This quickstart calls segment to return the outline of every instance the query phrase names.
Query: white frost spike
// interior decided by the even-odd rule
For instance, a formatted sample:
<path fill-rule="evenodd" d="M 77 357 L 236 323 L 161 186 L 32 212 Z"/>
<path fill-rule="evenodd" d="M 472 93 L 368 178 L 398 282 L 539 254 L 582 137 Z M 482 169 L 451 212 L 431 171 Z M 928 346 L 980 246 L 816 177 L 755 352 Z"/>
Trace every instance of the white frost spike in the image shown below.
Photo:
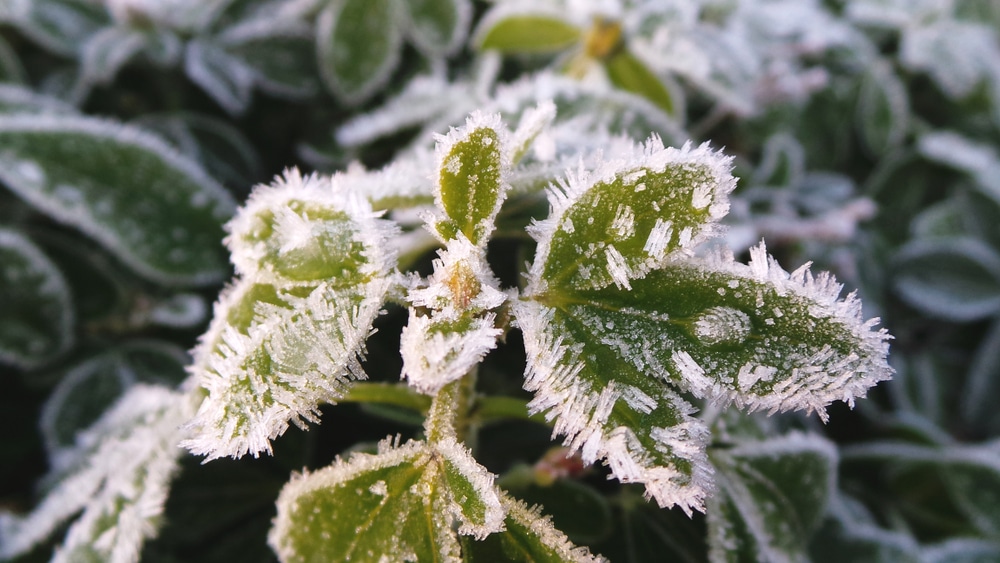
<path fill-rule="evenodd" d="M 510 145 L 513 152 L 512 159 L 515 163 L 519 160 L 543 133 L 556 118 L 556 106 L 551 100 L 547 100 L 524 112 L 518 124 L 517 128 L 511 136 Z M 540 142 L 535 151 L 535 157 L 540 161 L 548 161 L 553 159 L 555 147 L 551 146 L 551 139 Z"/>
<path fill-rule="evenodd" d="M 752 328 L 750 318 L 745 312 L 729 307 L 711 307 L 698 315 L 693 324 L 693 331 L 696 337 L 704 344 L 710 346 L 723 343 L 734 344 L 742 343 L 749 335 Z"/>
<path fill-rule="evenodd" d="M 592 463 L 602 458 L 616 478 L 625 483 L 644 483 L 647 497 L 654 498 L 661 507 L 678 506 L 690 514 L 692 509 L 704 510 L 704 501 L 712 489 L 712 469 L 705 452 L 709 432 L 702 422 L 691 416 L 695 409 L 666 387 L 655 399 L 627 386 L 619 387 L 612 381 L 599 391 L 579 375 L 584 368 L 582 344 L 564 340 L 552 327 L 554 310 L 533 301 L 513 302 L 514 317 L 523 334 L 528 359 L 524 387 L 535 394 L 528 407 L 532 413 L 544 413 L 547 420 L 554 421 L 553 435 L 565 435 L 564 444 L 580 453 L 585 463 Z M 648 436 L 656 443 L 652 452 L 642 444 L 634 429 L 623 426 L 611 427 L 608 417 L 619 400 L 640 413 L 648 413 L 660 403 L 675 412 L 682 420 L 672 428 L 652 428 Z M 670 462 L 658 463 L 653 461 L 654 456 L 683 459 L 691 465 L 690 475 L 686 474 Z"/>
<path fill-rule="evenodd" d="M 462 377 L 485 357 L 488 352 L 496 347 L 497 339 L 503 331 L 494 327 L 495 314 L 487 313 L 484 317 L 472 319 L 467 327 L 455 328 L 446 322 L 436 322 L 432 317 L 420 316 L 411 308 L 408 324 L 402 331 L 401 342 L 401 352 L 403 360 L 403 375 L 415 389 L 432 396 L 445 385 Z"/>
<path fill-rule="evenodd" d="M 574 563 L 607 563 L 607 559 L 599 555 L 591 554 L 587 547 L 574 546 L 562 532 L 553 526 L 548 517 L 542 515 L 540 506 L 530 508 L 522 502 L 503 494 L 500 498 L 503 508 L 508 512 L 508 518 L 528 529 L 533 534 L 540 539 L 541 543 L 556 553 L 558 560 Z"/>
<path fill-rule="evenodd" d="M 180 426 L 189 414 L 188 398 L 160 387 L 136 385 L 92 426 L 79 434 L 75 448 L 65 454 L 73 458 L 72 473 L 52 475 L 59 480 L 34 511 L 23 517 L 0 512 L 0 558 L 9 559 L 25 553 L 45 539 L 63 523 L 82 509 L 82 514 L 71 526 L 62 545 L 56 551 L 52 561 L 79 561 L 85 550 L 87 557 L 115 563 L 132 563 L 138 561 L 143 542 L 156 534 L 171 479 L 178 469 L 178 460 L 182 452 L 177 446 L 181 436 Z"/>

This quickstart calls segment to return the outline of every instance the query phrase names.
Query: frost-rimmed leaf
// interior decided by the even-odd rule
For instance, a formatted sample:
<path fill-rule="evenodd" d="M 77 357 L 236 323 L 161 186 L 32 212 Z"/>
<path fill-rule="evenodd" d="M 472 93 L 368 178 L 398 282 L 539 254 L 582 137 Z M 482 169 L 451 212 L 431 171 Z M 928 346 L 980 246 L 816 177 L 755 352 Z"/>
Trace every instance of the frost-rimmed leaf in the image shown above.
<path fill-rule="evenodd" d="M 307 96 L 315 93 L 319 85 L 316 72 L 312 31 L 309 25 L 295 20 L 275 22 L 269 19 L 257 18 L 225 30 L 219 35 L 218 42 L 227 52 L 239 58 L 254 71 L 255 81 L 262 90 L 278 96 L 295 97 Z"/>
<path fill-rule="evenodd" d="M 76 109 L 62 100 L 41 94 L 24 87 L 14 85 L 0 84 L 0 113 L 72 114 L 77 113 Z"/>
<path fill-rule="evenodd" d="M 219 281 L 226 269 L 221 246 L 222 222 L 231 214 L 235 204 L 226 191 L 189 160 L 183 158 L 157 138 L 134 127 L 83 117 L 0 116 L 0 179 L 18 195 L 47 214 L 92 236 L 138 273 L 154 281 L 172 284 L 199 285 Z"/>
<path fill-rule="evenodd" d="M 968 173 L 975 181 L 977 186 L 984 194 L 1000 203 L 1000 190 L 994 180 L 1000 173 L 1000 159 L 994 146 L 974 141 L 960 134 L 950 131 L 936 131 L 920 136 L 917 145 L 920 154 L 929 159 Z"/>
<path fill-rule="evenodd" d="M 472 41 L 476 47 L 483 50 L 494 49 L 508 54 L 547 53 L 557 52 L 576 44 L 581 38 L 582 30 L 574 23 L 567 21 L 563 14 L 541 10 L 534 13 L 525 13 L 515 9 L 507 9 L 502 5 L 495 8 L 482 19 Z"/>
<path fill-rule="evenodd" d="M 973 356 L 961 398 L 960 418 L 973 427 L 983 429 L 991 435 L 995 435 L 1000 428 L 1000 415 L 995 408 L 995 398 L 1000 396 L 1000 378 L 996 377 L 1000 370 L 1000 320 L 994 320 L 992 325 L 980 342 Z"/>
<path fill-rule="evenodd" d="M 862 139 L 871 154 L 880 155 L 897 146 L 903 141 L 909 127 L 910 112 L 908 95 L 905 87 L 887 63 L 880 62 L 871 67 L 861 84 L 856 116 Z"/>
<path fill-rule="evenodd" d="M 924 312 L 937 317 L 959 321 L 969 321 L 987 317 L 1000 310 L 1000 254 L 979 240 L 968 238 L 956 238 L 940 240 L 914 240 L 902 247 L 894 257 L 893 276 L 892 282 L 900 297 L 913 306 Z"/>
<path fill-rule="evenodd" d="M 711 454 L 719 489 L 709 502 L 708 516 L 710 557 L 713 562 L 736 561 L 809 561 L 806 549 L 809 538 L 824 514 L 827 501 L 833 492 L 837 458 L 836 450 L 830 443 L 818 436 L 793 433 L 761 442 L 740 443 L 736 448 L 713 450 Z"/>
<path fill-rule="evenodd" d="M 201 39 L 196 39 L 188 42 L 184 57 L 184 68 L 187 76 L 213 98 L 224 110 L 233 115 L 240 115 L 246 110 L 250 103 L 255 76 L 254 72 L 244 60 L 228 53 L 219 45 L 212 41 Z"/>
<path fill-rule="evenodd" d="M 231 235 L 227 238 L 237 269 L 244 277 L 220 297 L 211 326 L 196 350 L 193 372 L 209 393 L 191 424 L 195 434 L 183 445 L 210 459 L 271 451 L 270 440 L 283 433 L 291 422 L 301 427 L 318 420 L 318 405 L 342 398 L 350 381 L 365 377 L 358 360 L 393 280 L 389 277 L 396 258 L 385 248 L 394 231 L 374 214 L 362 197 L 339 190 L 338 179 L 303 178 L 295 169 L 270 185 L 257 188 L 247 205 L 229 225 Z"/>
<path fill-rule="evenodd" d="M 398 64 L 402 42 L 402 30 L 397 18 L 396 0 L 334 0 L 328 3 L 318 18 L 316 44 L 320 75 L 328 89 L 346 104 L 357 104 L 368 98 L 384 85 Z"/>
<path fill-rule="evenodd" d="M 400 446 L 386 440 L 381 443 L 377 455 L 355 453 L 346 461 L 337 459 L 333 465 L 315 472 L 295 476 L 283 489 L 277 501 L 278 513 L 268 539 L 282 563 L 314 560 L 335 561 L 462 561 L 458 533 L 482 538 L 501 529 L 504 513 L 491 475 L 474 460 L 466 449 L 450 439 L 431 446 L 423 442 L 409 442 Z"/>
<path fill-rule="evenodd" d="M 0 309 L 3 313 L 3 321 L 0 325 L 0 360 L 27 368 L 37 367 L 66 351 L 73 342 L 74 311 L 68 285 L 61 271 L 37 246 L 18 232 L 0 228 Z"/>
<path fill-rule="evenodd" d="M 0 83 L 7 83 L 22 84 L 26 82 L 26 73 L 20 61 L 14 51 L 5 40 L 0 39 Z M 2 20 L 2 9 L 0 9 L 0 20 Z"/>
<path fill-rule="evenodd" d="M 105 84 L 113 80 L 121 68 L 137 55 L 146 45 L 147 37 L 144 33 L 130 28 L 108 27 L 90 37 L 82 47 L 81 56 L 81 81 L 87 85 Z"/>
<path fill-rule="evenodd" d="M 529 276 L 531 283 L 527 293 L 544 293 L 549 287 L 571 289 L 600 288 L 613 284 L 619 288 L 629 288 L 631 281 L 658 267 L 676 253 L 688 251 L 707 237 L 719 232 L 717 223 L 729 210 L 728 194 L 735 188 L 735 180 L 730 173 L 731 159 L 713 151 L 705 144 L 693 149 L 686 143 L 682 149 L 666 148 L 655 135 L 628 158 L 605 162 L 592 171 L 580 169 L 550 192 L 551 210 L 548 218 L 529 228 L 539 244 L 536 259 Z"/>
<path fill-rule="evenodd" d="M 75 0 L 33 0 L 24 3 L 23 9 L 19 11 L 16 6 L 12 23 L 24 34 L 47 49 L 65 56 L 73 57 L 89 37 L 110 23 L 108 15 L 101 5 Z"/>
<path fill-rule="evenodd" d="M 63 543 L 52 561 L 65 562 L 88 560 L 108 561 L 112 563 L 131 563 L 138 560 L 143 542 L 156 534 L 171 478 L 178 470 L 180 426 L 189 414 L 188 397 L 156 386 L 137 385 L 92 426 L 78 436 L 75 451 L 71 453 L 75 461 L 69 471 L 53 475 L 58 481 L 38 506 L 25 517 L 0 512 L 0 557 L 7 558 L 23 554 L 41 542 L 75 514 L 83 510 L 70 527 Z"/>
<path fill-rule="evenodd" d="M 434 228 L 445 240 L 452 239 L 459 232 L 474 244 L 484 246 L 493 228 L 493 223 L 509 188 L 506 181 L 510 166 L 508 134 L 498 114 L 483 114 L 474 111 L 462 128 L 454 129 L 446 136 L 438 138 L 436 154 L 438 165 L 438 188 L 435 199 L 439 207 L 448 217 L 435 223 Z"/>
<path fill-rule="evenodd" d="M 548 517 L 543 516 L 539 507 L 530 508 L 521 501 L 513 499 L 507 495 L 501 495 L 500 499 L 507 514 L 504 524 L 505 529 L 478 541 L 471 538 L 462 538 L 462 560 L 467 563 L 499 562 L 542 563 L 592 563 L 607 562 L 603 557 L 591 554 L 588 548 L 575 546 L 563 533 L 553 526 Z"/>
<path fill-rule="evenodd" d="M 608 76 L 612 83 L 619 88 L 643 97 L 650 101 L 670 115 L 676 115 L 676 105 L 673 100 L 673 95 L 661 79 L 648 68 L 643 61 L 624 48 L 604 62 Z"/>
<path fill-rule="evenodd" d="M 466 36 L 472 15 L 473 8 L 469 0 L 407 0 L 406 5 L 409 16 L 409 24 L 406 29 L 410 39 L 417 48 L 431 56 L 450 55 L 460 48 Z"/>
<path fill-rule="evenodd" d="M 184 365 L 188 362 L 187 353 L 171 344 L 157 341 L 134 341 L 85 360 L 72 366 L 52 392 L 42 409 L 39 425 L 53 467 L 62 468 L 72 459 L 72 450 L 77 432 L 92 425 L 111 406 L 136 383 L 158 384 L 170 388 L 178 386 L 185 377 Z"/>
<path fill-rule="evenodd" d="M 531 413 L 544 413 L 547 420 L 554 420 L 553 435 L 565 435 L 564 444 L 580 452 L 585 464 L 602 459 L 619 481 L 644 483 L 647 497 L 654 498 L 661 507 L 678 505 L 689 513 L 693 509 L 702 510 L 704 500 L 711 490 L 711 470 L 705 452 L 708 430 L 701 421 L 691 416 L 695 409 L 662 382 L 635 369 L 611 347 L 594 341 L 585 324 L 595 319 L 581 319 L 533 301 L 520 301 L 513 304 L 514 317 L 523 334 L 528 359 L 524 388 L 536 394 L 528 406 Z"/>

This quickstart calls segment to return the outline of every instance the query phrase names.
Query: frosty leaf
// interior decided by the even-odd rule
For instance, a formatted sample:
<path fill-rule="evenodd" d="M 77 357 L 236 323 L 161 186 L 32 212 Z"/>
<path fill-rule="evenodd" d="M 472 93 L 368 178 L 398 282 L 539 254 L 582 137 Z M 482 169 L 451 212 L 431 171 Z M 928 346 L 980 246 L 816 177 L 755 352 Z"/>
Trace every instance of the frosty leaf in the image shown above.
<path fill-rule="evenodd" d="M 547 419 L 555 421 L 553 433 L 565 436 L 565 445 L 579 451 L 586 464 L 603 458 L 615 477 L 624 482 L 645 483 L 647 496 L 655 499 L 661 507 L 677 505 L 689 512 L 693 508 L 700 510 L 709 491 L 711 470 L 704 450 L 708 432 L 702 422 L 692 417 L 694 409 L 661 381 L 637 370 L 615 347 L 603 343 L 593 336 L 591 323 L 604 321 L 591 316 L 585 317 L 532 301 L 519 301 L 513 307 L 516 320 L 523 333 L 528 360 L 525 389 L 536 393 L 528 408 L 532 413 L 543 412 Z M 617 327 L 621 334 L 627 334 L 628 327 Z"/>
<path fill-rule="evenodd" d="M 9 558 L 26 552 L 41 542 L 75 514 L 83 511 L 72 524 L 53 561 L 64 562 L 90 560 L 129 563 L 137 561 L 144 541 L 156 534 L 169 483 L 178 468 L 180 427 L 187 414 L 187 397 L 159 387 L 137 385 L 96 423 L 78 436 L 71 473 L 55 475 L 59 480 L 34 511 L 22 517 L 0 512 L 0 558 Z"/>
<path fill-rule="evenodd" d="M 213 323 L 197 350 L 192 370 L 208 394 L 190 425 L 194 435 L 183 445 L 196 454 L 207 455 L 209 460 L 225 456 L 237 457 L 271 451 L 270 441 L 287 430 L 289 421 L 303 428 L 307 422 L 318 422 L 319 405 L 335 401 L 343 396 L 350 381 L 365 378 L 358 359 L 388 288 L 388 282 L 380 278 L 365 285 L 339 290 L 324 282 L 314 288 L 301 286 L 285 290 L 244 280 L 220 298 Z"/>
<path fill-rule="evenodd" d="M 659 78 L 638 58 L 626 49 L 623 48 L 604 62 L 608 76 L 612 83 L 619 88 L 646 98 L 668 114 L 674 115 L 676 109 L 670 92 Z"/>
<path fill-rule="evenodd" d="M 1000 190 L 994 180 L 1000 173 L 1000 158 L 994 145 L 976 142 L 955 132 L 947 131 L 936 131 L 921 136 L 917 144 L 918 151 L 926 158 L 960 170 L 968 174 L 976 183 L 977 188 L 995 201 L 1000 202 Z"/>
<path fill-rule="evenodd" d="M 0 39 L 0 83 L 22 84 L 26 82 L 26 76 L 25 71 L 15 52 L 5 40 Z M 0 13 L 0 19 L 2 19 L 2 13 Z"/>
<path fill-rule="evenodd" d="M 703 259 L 679 259 L 632 282 L 632 291 L 624 292 L 611 287 L 595 290 L 562 291 L 535 297 L 578 325 L 577 341 L 583 343 L 582 358 L 599 350 L 612 355 L 646 377 L 668 381 L 703 398 L 724 403 L 731 401 L 750 410 L 783 411 L 793 409 L 817 412 L 825 419 L 825 406 L 838 399 L 851 403 L 871 386 L 890 377 L 891 371 L 886 361 L 888 336 L 884 330 L 871 330 L 877 319 L 862 321 L 859 301 L 852 294 L 843 299 L 838 298 L 841 286 L 826 272 L 813 276 L 805 266 L 789 274 L 773 260 L 762 245 L 751 249 L 750 265 L 737 264 L 727 252 Z"/>
<path fill-rule="evenodd" d="M 1000 429 L 1000 415 L 994 407 L 994 398 L 1000 396 L 1000 379 L 994 375 L 1000 372 L 1000 321 L 994 320 L 992 325 L 980 342 L 972 358 L 961 398 L 960 418 L 971 427 L 984 430 L 984 435 L 996 435 Z"/>
<path fill-rule="evenodd" d="M 472 6 L 469 0 L 408 0 L 406 4 L 410 21 L 407 31 L 414 45 L 429 55 L 446 55 L 452 53 L 461 46 L 467 32 L 472 13 Z"/>
<path fill-rule="evenodd" d="M 0 179 L 21 197 L 47 214 L 92 236 L 137 272 L 152 280 L 172 284 L 204 284 L 219 280 L 226 268 L 220 243 L 223 235 L 222 222 L 234 208 L 232 197 L 195 165 L 178 155 L 158 139 L 138 129 L 95 119 L 61 116 L 57 119 L 31 116 L 0 117 Z"/>
<path fill-rule="evenodd" d="M 880 155 L 899 145 L 903 140 L 907 132 L 910 117 L 909 100 L 905 87 L 887 63 L 873 65 L 862 82 L 857 109 L 857 116 L 861 137 L 872 155 Z"/>
<path fill-rule="evenodd" d="M 516 165 L 525 155 L 532 146 L 534 142 L 554 120 L 556 116 L 556 105 L 549 100 L 540 103 L 536 106 L 527 110 L 523 113 L 516 129 L 510 139 L 511 162 Z"/>
<path fill-rule="evenodd" d="M 681 149 L 665 148 L 657 137 L 653 137 L 629 159 L 606 162 L 594 171 L 578 171 L 551 193 L 552 207 L 549 218 L 531 227 L 532 234 L 539 242 L 538 253 L 530 275 L 533 286 L 528 291 L 543 291 L 546 287 L 571 289 L 602 288 L 612 284 L 620 288 L 630 288 L 631 281 L 658 267 L 679 251 L 686 251 L 718 229 L 716 223 L 729 211 L 728 195 L 736 185 L 729 171 L 730 159 L 710 150 L 705 144 L 693 150 L 688 144 Z"/>
<path fill-rule="evenodd" d="M 184 59 L 184 68 L 188 77 L 214 99 L 224 110 L 233 115 L 240 115 L 246 110 L 250 103 L 255 74 L 248 64 L 241 59 L 228 53 L 219 45 L 208 40 L 194 39 L 187 44 Z"/>
<path fill-rule="evenodd" d="M 577 26 L 554 14 L 538 13 L 534 14 L 524 13 L 503 14 L 501 10 L 494 10 L 482 20 L 473 43 L 481 50 L 495 49 L 507 54 L 541 53 L 558 52 L 575 44 L 580 40 L 581 31 Z"/>
<path fill-rule="evenodd" d="M 88 85 L 105 84 L 114 79 L 120 69 L 139 53 L 144 47 L 146 43 L 146 36 L 141 32 L 126 28 L 110 27 L 102 30 L 89 38 L 82 48 L 81 59 L 81 81 Z"/>
<path fill-rule="evenodd" d="M 77 0 L 35 0 L 26 3 L 27 10 L 23 17 L 15 18 L 13 22 L 21 32 L 47 49 L 62 55 L 73 57 L 89 37 L 110 23 L 107 13 L 100 4 Z"/>
<path fill-rule="evenodd" d="M 76 108 L 56 98 L 37 93 L 29 89 L 20 86 L 0 84 L 0 113 L 28 113 L 71 114 L 76 113 Z"/>
<path fill-rule="evenodd" d="M 807 561 L 806 543 L 825 512 L 825 505 L 833 491 L 836 466 L 836 452 L 832 445 L 817 436 L 792 434 L 762 442 L 748 442 L 731 449 L 714 449 L 711 454 L 719 490 L 709 501 L 708 513 L 710 557 L 712 561 Z"/>
<path fill-rule="evenodd" d="M 0 361 L 30 368 L 38 366 L 66 351 L 73 342 L 74 311 L 68 286 L 61 272 L 51 260 L 27 238 L 15 231 L 0 228 L 0 309 L 4 319 L 0 326 Z"/>
<path fill-rule="evenodd" d="M 226 240 L 232 251 L 232 260 L 240 274 L 250 276 L 262 273 L 297 282 L 325 281 L 335 288 L 351 288 L 374 278 L 386 276 L 393 265 L 394 257 L 384 246 L 393 231 L 387 222 L 376 219 L 368 203 L 342 185 L 343 176 L 324 179 L 314 175 L 303 178 L 297 170 L 289 170 L 270 185 L 257 188 L 241 211 L 229 224 L 230 235 Z"/>
<path fill-rule="evenodd" d="M 90 358 L 73 366 L 64 376 L 43 407 L 40 419 L 40 429 L 48 450 L 51 464 L 58 468 L 64 465 L 75 441 L 77 432 L 92 425 L 101 415 L 136 383 L 158 384 L 170 388 L 178 386 L 186 376 L 184 366 L 189 361 L 184 351 L 164 342 L 148 341 L 136 341 Z"/>
<path fill-rule="evenodd" d="M 434 228 L 446 240 L 454 238 L 460 232 L 473 244 L 484 246 L 493 227 L 493 223 L 508 190 L 505 177 L 511 164 L 506 131 L 501 123 L 499 114 L 485 115 L 475 112 L 468 119 L 464 128 L 452 130 L 449 135 L 438 140 L 437 153 L 439 166 L 437 202 L 439 207 L 448 217 L 436 223 Z"/>
<path fill-rule="evenodd" d="M 467 563 L 502 563 L 507 562 L 530 563 L 595 563 L 606 561 L 602 557 L 592 555 L 586 547 L 575 547 L 564 534 L 554 527 L 547 517 L 541 515 L 539 508 L 528 508 L 524 503 L 503 495 L 501 501 L 507 514 L 504 524 L 504 530 L 490 535 L 483 539 L 462 538 L 462 550 L 463 560 Z"/>
<path fill-rule="evenodd" d="M 218 39 L 225 51 L 239 58 L 254 71 L 256 81 L 263 90 L 276 95 L 287 96 L 301 96 L 310 95 L 316 91 L 317 86 L 313 38 L 309 26 L 291 22 L 276 24 L 270 20 L 259 19 L 224 31 Z"/>
<path fill-rule="evenodd" d="M 269 543 L 283 563 L 312 560 L 337 561 L 458 561 L 460 556 L 459 533 L 483 537 L 500 529 L 504 515 L 491 475 L 478 465 L 465 449 L 454 442 L 436 445 L 413 441 L 398 447 L 386 441 L 381 444 L 377 455 L 355 453 L 348 461 L 338 460 L 331 466 L 313 473 L 296 476 L 284 487 L 278 500 L 278 515 L 269 536 Z M 452 524 L 458 523 L 458 535 Z"/>
<path fill-rule="evenodd" d="M 318 19 L 316 41 L 320 74 L 329 90 L 345 103 L 357 104 L 370 97 L 388 80 L 398 64 L 402 41 L 402 29 L 397 19 L 399 12 L 395 0 L 334 0 L 328 3 Z"/>
<path fill-rule="evenodd" d="M 914 240 L 902 247 L 894 258 L 893 285 L 902 299 L 922 311 L 933 316 L 958 321 L 969 321 L 988 317 L 1000 310 L 1000 255 L 992 248 L 978 240 L 967 238 L 938 240 Z"/>
<path fill-rule="evenodd" d="M 990 61 L 996 60 L 998 53 L 995 31 L 982 24 L 963 22 L 947 19 L 942 19 L 927 25 L 912 26 L 902 34 L 899 50 L 899 60 L 907 69 L 927 72 L 944 94 L 953 99 L 960 99 L 970 94 L 979 82 L 996 77 L 997 68 Z"/>
<path fill-rule="evenodd" d="M 229 240 L 237 270 L 246 276 L 219 299 L 212 324 L 195 352 L 194 373 L 209 393 L 191 424 L 195 432 L 185 446 L 210 458 L 270 452 L 270 440 L 286 431 L 289 421 L 299 426 L 318 421 L 318 405 L 342 398 L 350 381 L 364 378 L 358 359 L 389 289 L 394 256 L 385 249 L 392 231 L 358 195 L 345 194 L 338 183 L 312 176 L 303 179 L 297 171 L 289 171 L 270 186 L 258 187 L 241 213 L 231 222 Z"/>

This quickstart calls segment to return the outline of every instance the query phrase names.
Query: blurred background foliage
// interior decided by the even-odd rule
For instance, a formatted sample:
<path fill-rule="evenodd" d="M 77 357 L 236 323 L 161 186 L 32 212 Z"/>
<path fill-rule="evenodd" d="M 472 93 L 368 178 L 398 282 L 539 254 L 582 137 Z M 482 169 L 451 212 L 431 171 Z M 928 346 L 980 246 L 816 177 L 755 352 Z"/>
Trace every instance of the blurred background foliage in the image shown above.
<path fill-rule="evenodd" d="M 835 403 L 826 426 L 801 416 L 719 416 L 714 425 L 717 456 L 749 437 L 760 440 L 795 428 L 823 434 L 836 446 L 836 485 L 825 506 L 802 516 L 798 552 L 819 561 L 1000 561 L 1000 284 L 1000 3 L 996 0 L 568 0 L 505 1 L 441 0 L 1 0 L 0 13 L 0 368 L 5 389 L 0 395 L 0 509 L 22 513 L 36 505 L 51 461 L 131 385 L 141 382 L 175 386 L 184 380 L 187 353 L 206 326 L 215 297 L 230 273 L 221 244 L 223 222 L 253 187 L 291 166 L 328 173 L 351 165 L 378 168 L 398 156 L 432 147 L 431 132 L 444 132 L 476 107 L 502 112 L 510 123 L 533 100 L 554 98 L 562 124 L 642 139 L 655 132 L 669 143 L 708 141 L 735 156 L 740 180 L 729 221 L 728 243 L 739 253 L 762 238 L 788 270 L 810 259 L 862 296 L 866 317 L 879 316 L 890 332 L 894 380 L 878 386 L 852 410 Z M 271 561 L 265 541 L 278 491 L 291 471 L 324 466 L 339 454 L 365 448 L 389 434 L 416 435 L 420 419 L 403 410 L 361 403 L 323 409 L 323 423 L 308 432 L 293 430 L 276 442 L 274 457 L 206 464 L 188 455 L 169 497 L 161 535 L 144 547 L 143 561 Z M 712 522 L 649 505 L 634 488 L 606 481 L 603 469 L 577 467 L 552 445 L 546 426 L 526 420 L 498 420 L 482 427 L 476 455 L 514 495 L 542 506 L 571 538 L 616 561 L 705 560 Z M 490 256 L 503 283 L 514 286 L 531 249 L 520 227 L 546 211 L 541 201 L 524 196 L 505 208 Z M 481 393 L 522 398 L 523 350 L 515 333 L 481 368 Z M 367 372 L 375 381 L 395 381 L 400 369 L 397 335 L 407 316 L 390 307 L 368 349 Z M 432 253 L 423 252 L 413 264 L 426 275 Z M 51 543 L 21 559 L 48 560 Z"/>

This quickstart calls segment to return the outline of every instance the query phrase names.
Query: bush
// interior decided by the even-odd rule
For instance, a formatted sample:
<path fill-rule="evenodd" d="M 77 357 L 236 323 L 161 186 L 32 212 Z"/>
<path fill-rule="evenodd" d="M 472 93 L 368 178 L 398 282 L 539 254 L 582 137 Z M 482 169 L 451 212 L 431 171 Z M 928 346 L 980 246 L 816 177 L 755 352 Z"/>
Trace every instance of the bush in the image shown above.
<path fill-rule="evenodd" d="M 984 561 L 1000 559 L 1000 382 L 1000 155 L 1000 3 L 989 1 L 794 0 L 647 2 L 408 0 L 10 0 L 0 8 L 0 360 L 8 371 L 2 409 L 8 431 L 0 484 L 0 559 L 22 561 L 596 561 Z"/>

